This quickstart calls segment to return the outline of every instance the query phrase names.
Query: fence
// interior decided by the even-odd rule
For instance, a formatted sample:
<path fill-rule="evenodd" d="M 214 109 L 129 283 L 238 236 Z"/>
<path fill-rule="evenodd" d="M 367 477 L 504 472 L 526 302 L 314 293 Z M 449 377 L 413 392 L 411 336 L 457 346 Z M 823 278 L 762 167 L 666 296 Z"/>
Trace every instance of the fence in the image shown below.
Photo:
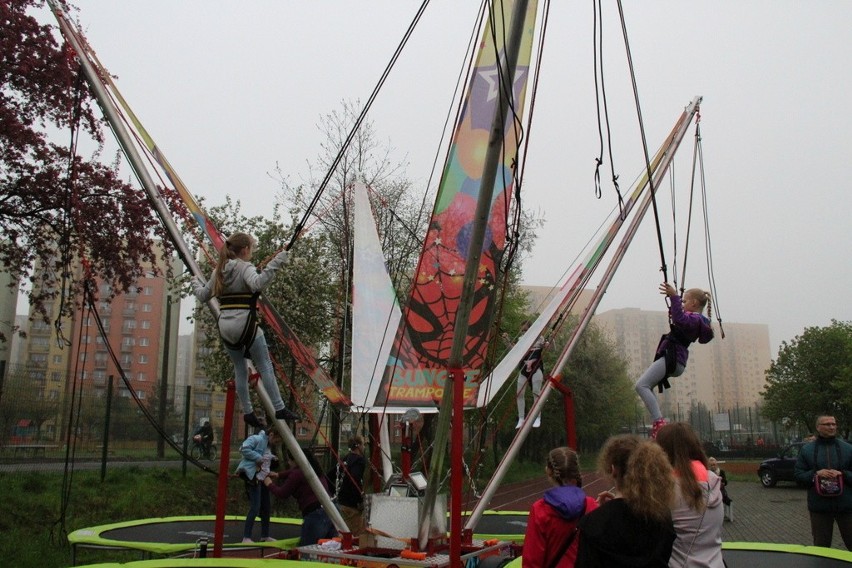
<path fill-rule="evenodd" d="M 76 392 L 45 388 L 43 375 L 34 375 L 25 368 L 12 368 L 0 382 L 0 463 L 13 463 L 44 459 L 64 460 L 69 456 L 74 459 L 181 459 L 185 441 L 190 441 L 197 425 L 191 425 L 185 403 L 179 406 L 170 398 L 162 408 L 156 398 L 145 400 L 141 407 L 126 389 L 109 389 L 98 391 L 82 389 Z M 178 402 L 183 403 L 191 397 L 188 386 Z M 242 438 L 235 432 L 237 448 Z M 171 441 L 178 449 L 173 448 L 166 440 Z"/>

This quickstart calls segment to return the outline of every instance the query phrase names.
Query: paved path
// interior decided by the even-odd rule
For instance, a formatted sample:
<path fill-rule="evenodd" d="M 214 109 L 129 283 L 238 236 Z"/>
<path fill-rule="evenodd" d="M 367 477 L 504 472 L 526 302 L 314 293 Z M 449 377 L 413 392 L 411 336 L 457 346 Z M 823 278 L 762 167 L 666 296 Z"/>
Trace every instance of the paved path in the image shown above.
<path fill-rule="evenodd" d="M 728 491 L 733 501 L 734 522 L 725 521 L 723 528 L 723 540 L 727 542 L 761 542 L 783 544 L 813 545 L 806 503 L 806 490 L 790 484 L 780 483 L 774 488 L 764 489 L 755 477 L 755 482 L 731 481 L 728 486 Z M 490 509 L 524 511 L 529 510 L 531 505 L 549 486 L 547 479 L 543 479 L 508 485 L 495 494 Z M 590 496 L 608 488 L 603 479 L 596 479 L 590 475 L 584 477 L 584 488 Z M 846 550 L 836 526 L 831 548 Z"/>

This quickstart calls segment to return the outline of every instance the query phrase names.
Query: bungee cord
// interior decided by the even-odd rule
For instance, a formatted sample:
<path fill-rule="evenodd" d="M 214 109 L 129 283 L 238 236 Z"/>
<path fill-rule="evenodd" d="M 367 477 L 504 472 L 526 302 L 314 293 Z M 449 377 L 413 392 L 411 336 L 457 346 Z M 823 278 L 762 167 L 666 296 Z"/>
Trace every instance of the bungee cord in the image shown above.
<path fill-rule="evenodd" d="M 626 26 L 626 23 L 623 10 L 622 1 L 618 0 L 618 7 L 621 23 L 622 33 L 624 41 L 637 113 L 648 179 L 655 222 L 661 263 L 660 269 L 663 274 L 663 280 L 668 282 L 668 273 L 666 262 L 658 209 L 655 196 L 656 192 L 651 169 L 650 159 L 641 109 L 641 105 L 639 100 L 638 89 Z"/>
<path fill-rule="evenodd" d="M 618 198 L 619 210 L 623 211 L 624 202 L 618 183 L 619 176 L 615 169 L 612 148 L 612 136 L 609 118 L 608 106 L 603 69 L 603 23 L 601 3 L 596 0 L 593 0 L 593 57 L 595 92 L 596 111 L 600 149 L 595 161 L 596 165 L 594 176 L 595 196 L 601 199 L 602 193 L 600 182 L 600 169 L 603 164 L 604 140 L 601 119 L 601 103 L 603 107 L 603 115 L 606 128 L 606 138 L 610 168 L 612 175 L 612 182 Z M 598 36 L 598 26 L 600 26 L 600 36 Z M 597 83 L 600 77 L 600 85 Z"/>
<path fill-rule="evenodd" d="M 337 167 L 341 161 L 370 109 L 384 83 L 391 71 L 416 26 L 430 1 L 424 0 L 420 6 L 380 78 L 373 90 L 350 131 L 329 168 L 318 189 L 302 217 L 296 226 L 290 241 L 284 250 L 289 250 L 296 241 L 331 179 Z"/>

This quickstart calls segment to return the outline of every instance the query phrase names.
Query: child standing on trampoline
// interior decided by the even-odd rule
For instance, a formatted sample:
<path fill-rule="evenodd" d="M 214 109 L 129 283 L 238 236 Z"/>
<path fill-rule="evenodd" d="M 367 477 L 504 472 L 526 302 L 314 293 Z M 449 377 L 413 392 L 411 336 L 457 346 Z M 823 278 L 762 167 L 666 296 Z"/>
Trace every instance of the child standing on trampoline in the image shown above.
<path fill-rule="evenodd" d="M 254 238 L 244 233 L 235 233 L 228 238 L 220 251 L 218 263 L 211 277 L 206 283 L 199 279 L 192 280 L 195 296 L 203 303 L 214 297 L 218 298 L 221 312 L 217 323 L 220 336 L 234 364 L 236 389 L 246 423 L 256 428 L 263 427 L 254 412 L 249 394 L 247 359 L 251 359 L 260 374 L 263 386 L 273 402 L 276 419 L 296 420 L 300 417 L 286 408 L 280 393 L 263 331 L 258 325 L 256 303 L 261 291 L 267 287 L 280 267 L 287 263 L 288 253 L 283 249 L 260 271 L 250 261 L 256 242 Z"/>
<path fill-rule="evenodd" d="M 651 415 L 652 424 L 651 437 L 655 438 L 660 428 L 666 424 L 655 395 L 652 389 L 658 386 L 660 391 L 669 387 L 668 378 L 680 376 L 686 368 L 689 345 L 697 340 L 700 344 L 705 344 L 712 340 L 714 336 L 709 317 L 710 311 L 710 294 L 702 289 L 694 288 L 687 290 L 682 298 L 671 284 L 666 282 L 660 285 L 660 293 L 670 298 L 669 316 L 671 328 L 670 332 L 662 337 L 656 351 L 654 361 L 636 383 L 635 389 Z M 702 314 L 706 306 L 709 316 Z"/>
<path fill-rule="evenodd" d="M 270 475 L 270 469 L 274 454 L 274 448 L 281 440 L 280 436 L 276 430 L 270 428 L 266 431 L 262 430 L 257 434 L 249 436 L 242 444 L 240 448 L 242 459 L 237 468 L 237 473 L 245 482 L 246 494 L 250 503 L 250 508 L 245 520 L 242 544 L 253 543 L 252 534 L 256 517 L 261 516 L 261 541 L 271 541 L 276 540 L 270 536 L 270 522 L 271 508 L 269 492 L 264 484 L 264 480 Z"/>

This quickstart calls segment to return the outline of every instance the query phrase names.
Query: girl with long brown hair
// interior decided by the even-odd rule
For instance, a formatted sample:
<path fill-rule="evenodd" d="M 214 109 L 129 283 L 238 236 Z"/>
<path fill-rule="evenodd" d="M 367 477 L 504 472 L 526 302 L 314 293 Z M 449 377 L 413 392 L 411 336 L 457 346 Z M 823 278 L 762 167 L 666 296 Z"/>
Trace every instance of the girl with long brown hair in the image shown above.
<path fill-rule="evenodd" d="M 722 528 L 724 520 L 723 500 L 721 490 L 721 478 L 708 470 L 708 460 L 698 437 L 687 423 L 674 423 L 662 427 L 658 433 L 656 441 L 665 452 L 672 465 L 677 490 L 672 512 L 672 517 L 677 537 L 673 546 L 670 567 L 724 568 L 722 552 Z"/>
<path fill-rule="evenodd" d="M 272 401 L 276 419 L 297 420 L 299 416 L 287 409 L 281 396 L 263 331 L 258 325 L 256 303 L 261 291 L 267 287 L 278 270 L 287 263 L 288 253 L 283 249 L 260 271 L 250 261 L 256 242 L 253 237 L 245 233 L 235 233 L 228 238 L 221 249 L 217 265 L 208 281 L 197 279 L 192 281 L 194 292 L 199 301 L 206 302 L 214 297 L 218 298 L 221 312 L 217 323 L 220 336 L 234 365 L 235 384 L 245 421 L 248 425 L 258 428 L 265 426 L 254 413 L 249 393 L 247 360 L 251 359 L 260 375 L 263 386 Z"/>
<path fill-rule="evenodd" d="M 668 564 L 675 535 L 669 510 L 675 493 L 671 465 L 659 446 L 630 434 L 611 437 L 601 450 L 598 460 L 599 471 L 613 479 L 615 488 L 599 495 L 600 507 L 582 518 L 579 523 L 579 545 L 576 568 L 666 568 Z"/>

